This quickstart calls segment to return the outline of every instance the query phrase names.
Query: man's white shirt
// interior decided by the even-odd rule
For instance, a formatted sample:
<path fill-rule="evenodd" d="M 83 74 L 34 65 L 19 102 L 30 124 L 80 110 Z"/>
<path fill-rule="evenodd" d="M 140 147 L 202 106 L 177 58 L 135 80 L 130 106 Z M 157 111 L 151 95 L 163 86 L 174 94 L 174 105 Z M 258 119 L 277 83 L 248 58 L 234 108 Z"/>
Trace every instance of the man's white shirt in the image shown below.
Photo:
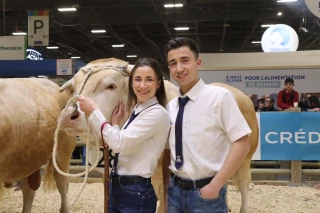
<path fill-rule="evenodd" d="M 168 103 L 167 108 L 170 118 L 171 130 L 170 128 L 169 142 L 165 147 L 171 149 L 171 161 L 170 170 L 180 177 L 187 178 L 194 180 L 211 177 L 215 175 L 221 168 L 231 147 L 232 143 L 242 137 L 251 133 L 251 130 L 239 109 L 236 101 L 231 92 L 224 88 L 218 86 L 206 85 L 201 78 L 194 87 L 184 95 L 190 98 L 184 109 L 182 138 L 184 165 L 177 171 L 175 167 L 175 124 L 177 115 L 179 108 L 178 97 L 172 100 Z"/>

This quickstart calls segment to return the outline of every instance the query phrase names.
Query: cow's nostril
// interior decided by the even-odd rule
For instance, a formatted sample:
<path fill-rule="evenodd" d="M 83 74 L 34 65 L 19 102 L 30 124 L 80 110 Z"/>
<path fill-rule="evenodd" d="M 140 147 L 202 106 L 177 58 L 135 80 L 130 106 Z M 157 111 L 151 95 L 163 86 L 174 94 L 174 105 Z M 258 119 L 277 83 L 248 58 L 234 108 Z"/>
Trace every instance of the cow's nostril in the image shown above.
<path fill-rule="evenodd" d="M 73 112 L 73 114 L 71 116 L 71 120 L 74 120 L 78 118 L 80 114 L 78 111 L 77 111 Z"/>

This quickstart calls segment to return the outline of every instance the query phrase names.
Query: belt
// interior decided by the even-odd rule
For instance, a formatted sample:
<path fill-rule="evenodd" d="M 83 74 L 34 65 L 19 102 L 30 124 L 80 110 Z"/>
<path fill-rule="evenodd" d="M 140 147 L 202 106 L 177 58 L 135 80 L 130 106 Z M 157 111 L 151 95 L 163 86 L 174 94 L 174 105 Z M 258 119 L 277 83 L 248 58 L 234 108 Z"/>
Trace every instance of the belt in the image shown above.
<path fill-rule="evenodd" d="M 180 187 L 178 188 L 186 189 L 190 189 L 201 188 L 210 183 L 211 181 L 214 177 L 207 178 L 198 180 L 189 180 L 182 178 L 179 177 L 172 173 L 171 172 L 171 177 L 172 177 L 174 181 Z"/>
<path fill-rule="evenodd" d="M 144 178 L 140 176 L 115 176 L 110 179 L 112 184 L 118 184 L 127 185 L 131 185 L 135 183 L 151 183 L 151 178 Z"/>

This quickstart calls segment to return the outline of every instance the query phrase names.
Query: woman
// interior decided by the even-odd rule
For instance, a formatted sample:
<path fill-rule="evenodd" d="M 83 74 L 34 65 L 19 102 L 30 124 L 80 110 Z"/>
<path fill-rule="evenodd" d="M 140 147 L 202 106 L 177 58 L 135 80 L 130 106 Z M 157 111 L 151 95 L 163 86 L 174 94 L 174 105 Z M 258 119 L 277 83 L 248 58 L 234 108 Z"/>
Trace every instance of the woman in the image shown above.
<path fill-rule="evenodd" d="M 156 169 L 157 163 L 165 146 L 168 136 L 170 123 L 168 114 L 165 108 L 166 101 L 166 97 L 163 79 L 160 66 L 156 60 L 148 58 L 143 58 L 138 60 L 130 75 L 129 82 L 129 90 L 128 105 L 134 101 L 135 105 L 134 110 L 130 118 L 120 131 L 117 127 L 124 115 L 124 104 L 120 103 L 113 113 L 112 118 L 112 126 L 108 123 L 104 125 L 106 119 L 96 105 L 91 99 L 84 97 L 79 98 L 80 106 L 81 110 L 89 116 L 88 121 L 97 137 L 101 137 L 100 129 L 102 126 L 102 135 L 105 143 L 116 153 L 114 161 L 113 170 L 111 174 L 111 182 L 109 186 L 109 213 L 152 213 L 156 212 L 157 199 L 151 181 L 151 177 Z"/>

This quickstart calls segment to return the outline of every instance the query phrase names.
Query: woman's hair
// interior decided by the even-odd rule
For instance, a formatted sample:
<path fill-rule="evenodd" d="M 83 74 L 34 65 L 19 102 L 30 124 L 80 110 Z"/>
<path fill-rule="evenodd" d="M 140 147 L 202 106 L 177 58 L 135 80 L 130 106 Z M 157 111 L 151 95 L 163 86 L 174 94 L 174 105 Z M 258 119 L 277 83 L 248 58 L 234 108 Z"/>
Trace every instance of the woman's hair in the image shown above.
<path fill-rule="evenodd" d="M 134 92 L 132 87 L 133 81 L 133 77 L 135 73 L 136 70 L 140 67 L 147 67 L 145 66 L 152 68 L 156 76 L 158 82 L 159 80 L 160 82 L 160 86 L 157 90 L 155 94 L 158 100 L 159 104 L 163 106 L 164 107 L 166 106 L 167 100 L 165 90 L 163 77 L 161 69 L 159 64 L 157 60 L 150 58 L 140 58 L 136 63 L 132 70 L 130 74 L 129 81 L 129 88 L 128 103 L 129 107 L 132 104 L 133 100 L 135 105 L 137 102 L 137 97 Z"/>

